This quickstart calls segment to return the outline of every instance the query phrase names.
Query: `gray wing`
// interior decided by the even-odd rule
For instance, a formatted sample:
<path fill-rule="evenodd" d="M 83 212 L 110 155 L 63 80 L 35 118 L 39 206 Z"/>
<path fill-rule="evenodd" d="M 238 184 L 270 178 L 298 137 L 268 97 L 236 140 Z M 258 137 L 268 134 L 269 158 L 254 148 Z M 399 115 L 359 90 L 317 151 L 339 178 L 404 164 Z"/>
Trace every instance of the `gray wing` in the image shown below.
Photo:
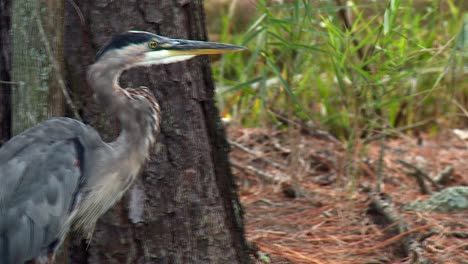
<path fill-rule="evenodd" d="M 0 263 L 6 264 L 21 263 L 44 253 L 53 252 L 54 248 L 60 241 L 60 235 L 76 198 L 77 192 L 83 178 L 83 169 L 85 146 L 82 139 L 86 133 L 93 133 L 88 126 L 71 119 L 60 118 L 46 121 L 35 127 L 19 135 L 8 142 L 0 149 Z"/>

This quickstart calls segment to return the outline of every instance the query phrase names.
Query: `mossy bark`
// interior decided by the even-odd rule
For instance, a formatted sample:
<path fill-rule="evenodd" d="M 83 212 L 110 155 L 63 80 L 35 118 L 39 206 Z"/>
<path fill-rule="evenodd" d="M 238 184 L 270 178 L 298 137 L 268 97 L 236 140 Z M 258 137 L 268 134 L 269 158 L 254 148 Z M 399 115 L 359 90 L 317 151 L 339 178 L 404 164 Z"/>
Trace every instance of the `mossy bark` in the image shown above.
<path fill-rule="evenodd" d="M 12 1 L 12 67 L 11 71 L 12 87 L 12 131 L 13 135 L 17 134 L 34 125 L 52 116 L 63 116 L 63 96 L 58 84 L 57 78 L 64 78 L 53 66 L 51 58 L 55 59 L 60 70 L 63 66 L 63 0 L 48 0 L 44 1 L 30 0 Z M 50 50 L 46 49 L 47 45 L 51 46 Z"/>

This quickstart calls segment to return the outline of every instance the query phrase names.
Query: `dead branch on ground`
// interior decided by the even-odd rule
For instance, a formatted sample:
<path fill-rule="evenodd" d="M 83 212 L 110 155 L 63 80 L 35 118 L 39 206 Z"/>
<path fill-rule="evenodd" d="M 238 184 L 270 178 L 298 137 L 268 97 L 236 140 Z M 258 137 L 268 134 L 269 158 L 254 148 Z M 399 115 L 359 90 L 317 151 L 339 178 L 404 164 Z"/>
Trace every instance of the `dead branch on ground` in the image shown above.
<path fill-rule="evenodd" d="M 384 226 L 395 225 L 395 228 L 391 229 L 395 233 L 395 237 L 399 237 L 402 241 L 401 245 L 405 255 L 410 257 L 412 263 L 424 264 L 433 262 L 424 255 L 426 254 L 420 242 L 421 239 L 416 235 L 409 232 L 411 228 L 399 214 L 397 210 L 391 201 L 390 197 L 381 193 L 373 193 L 371 196 L 371 204 L 368 212 L 373 218 L 374 222 L 379 222 L 379 224 L 384 224 Z M 406 237 L 402 235 L 406 233 Z M 427 229 L 428 227 L 423 228 Z"/>
<path fill-rule="evenodd" d="M 436 191 L 440 191 L 442 189 L 441 188 L 437 182 L 433 179 L 425 172 L 421 169 L 415 165 L 407 162 L 403 160 L 397 160 L 398 164 L 399 163 L 405 167 L 414 170 L 411 172 L 406 172 L 407 175 L 411 176 L 416 178 L 421 190 L 421 193 L 426 194 L 430 194 L 432 193 L 428 187 L 426 186 L 425 181 L 426 180 L 433 186 Z"/>

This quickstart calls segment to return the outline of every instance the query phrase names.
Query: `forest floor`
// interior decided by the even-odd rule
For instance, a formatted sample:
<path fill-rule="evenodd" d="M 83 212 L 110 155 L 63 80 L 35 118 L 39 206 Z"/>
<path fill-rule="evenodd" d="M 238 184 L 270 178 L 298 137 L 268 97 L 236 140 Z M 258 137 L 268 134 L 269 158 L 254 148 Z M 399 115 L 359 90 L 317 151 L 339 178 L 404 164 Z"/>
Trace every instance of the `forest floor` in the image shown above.
<path fill-rule="evenodd" d="M 232 146 L 231 160 L 239 187 L 240 198 L 244 208 L 247 238 L 256 255 L 257 263 L 452 263 L 468 263 L 468 211 L 450 214 L 403 210 L 403 206 L 413 201 L 427 197 L 422 191 L 423 185 L 431 192 L 451 186 L 468 186 L 468 140 L 462 140 L 450 131 L 431 137 L 423 134 L 417 138 L 405 137 L 390 139 L 382 144 L 382 140 L 363 145 L 357 145 L 353 153 L 346 149 L 344 144 L 325 135 L 305 131 L 290 133 L 264 129 L 228 128 L 228 136 Z M 419 185 L 415 177 L 419 172 L 439 181 L 435 183 L 426 177 Z M 381 192 L 375 192 L 378 175 L 383 175 Z M 450 171 L 450 167 L 454 170 L 444 180 L 436 179 L 445 172 Z"/>

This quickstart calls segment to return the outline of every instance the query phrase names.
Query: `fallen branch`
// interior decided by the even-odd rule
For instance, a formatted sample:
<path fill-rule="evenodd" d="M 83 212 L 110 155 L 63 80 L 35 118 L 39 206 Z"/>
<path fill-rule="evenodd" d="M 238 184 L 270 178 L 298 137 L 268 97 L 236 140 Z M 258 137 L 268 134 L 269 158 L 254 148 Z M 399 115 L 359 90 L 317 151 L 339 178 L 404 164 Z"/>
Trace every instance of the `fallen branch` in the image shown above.
<path fill-rule="evenodd" d="M 439 184 L 443 185 L 446 184 L 453 173 L 454 172 L 454 168 L 452 166 L 448 166 L 441 172 L 436 176 L 434 177 L 434 181 Z"/>
<path fill-rule="evenodd" d="M 435 191 L 439 191 L 442 189 L 441 188 L 438 183 L 434 180 L 426 173 L 421 169 L 415 165 L 407 162 L 403 160 L 397 160 L 397 162 L 404 166 L 413 170 L 413 172 L 407 173 L 405 174 L 412 176 L 416 178 L 420 187 L 422 193 L 425 194 L 429 194 L 432 192 L 427 187 L 424 182 L 424 180 L 426 180 L 431 183 L 431 185 L 437 190 Z"/>
<path fill-rule="evenodd" d="M 412 229 L 398 213 L 396 209 L 390 200 L 391 200 L 389 196 L 377 193 L 371 194 L 371 204 L 368 213 L 374 218 L 374 222 L 382 223 L 386 226 L 391 225 L 396 225 L 393 229 L 394 237 L 402 240 L 402 248 L 404 251 L 405 255 L 409 256 L 412 261 L 409 263 L 433 263 L 425 257 L 425 252 L 421 245 L 417 235 L 413 234 L 421 230 L 429 228 L 431 226 L 425 226 Z"/>
<path fill-rule="evenodd" d="M 430 194 L 432 193 L 428 187 L 427 187 L 425 183 L 424 178 L 421 173 L 417 172 L 419 171 L 408 172 L 408 171 L 404 173 L 415 178 L 422 194 Z"/>
<path fill-rule="evenodd" d="M 452 232 L 448 232 L 447 235 L 448 235 L 459 238 L 464 239 L 468 239 L 468 232 L 458 231 L 450 231 Z"/>

